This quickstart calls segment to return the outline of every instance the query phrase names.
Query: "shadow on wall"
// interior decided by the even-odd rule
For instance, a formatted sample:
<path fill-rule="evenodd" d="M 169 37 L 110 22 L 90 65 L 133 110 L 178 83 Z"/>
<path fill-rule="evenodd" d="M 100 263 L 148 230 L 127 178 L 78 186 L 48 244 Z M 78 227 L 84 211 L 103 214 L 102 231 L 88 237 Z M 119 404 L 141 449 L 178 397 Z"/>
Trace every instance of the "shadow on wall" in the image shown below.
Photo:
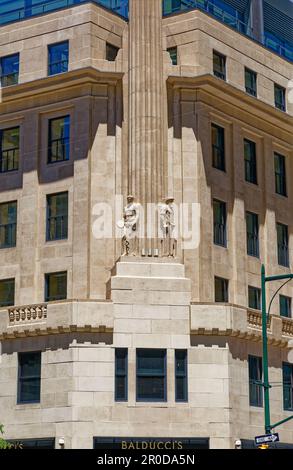
<path fill-rule="evenodd" d="M 121 128 L 123 120 L 122 86 L 119 80 L 116 85 L 107 85 L 107 79 L 102 83 L 97 80 L 94 84 L 91 80 L 83 85 L 73 86 L 69 75 L 68 84 L 54 94 L 50 93 L 44 97 L 34 99 L 33 104 L 37 109 L 31 108 L 24 104 L 24 117 L 20 124 L 15 124 L 20 126 L 20 150 L 19 169 L 8 173 L 0 173 L 0 191 L 5 191 L 23 188 L 23 174 L 37 171 L 39 184 L 45 184 L 60 181 L 74 176 L 76 161 L 88 159 L 101 125 L 107 125 L 106 137 L 116 137 L 116 126 Z M 49 141 L 49 120 L 66 116 L 70 116 L 69 160 L 48 163 Z M 11 91 L 2 89 L 2 107 L 11 97 Z M 103 152 L 94 155 L 95 159 L 105 159 Z M 67 91 L 74 95 L 68 100 L 64 99 Z M 88 68 L 87 72 L 91 75 L 95 73 L 94 69 Z M 59 150 L 65 142 L 60 140 Z M 68 72 L 70 76 L 75 72 Z M 105 137 L 101 132 L 101 139 Z M 107 92 L 105 95 L 105 87 L 107 87 Z"/>
<path fill-rule="evenodd" d="M 40 337 L 36 337 L 3 341 L 2 344 L 2 354 L 11 354 L 21 352 L 40 351 L 45 352 L 46 350 L 55 351 L 59 349 L 66 350 L 75 346 L 81 345 L 81 347 L 86 346 L 96 346 L 100 344 L 113 345 L 113 334 L 109 333 L 71 333 L 69 334 L 64 334 Z"/>

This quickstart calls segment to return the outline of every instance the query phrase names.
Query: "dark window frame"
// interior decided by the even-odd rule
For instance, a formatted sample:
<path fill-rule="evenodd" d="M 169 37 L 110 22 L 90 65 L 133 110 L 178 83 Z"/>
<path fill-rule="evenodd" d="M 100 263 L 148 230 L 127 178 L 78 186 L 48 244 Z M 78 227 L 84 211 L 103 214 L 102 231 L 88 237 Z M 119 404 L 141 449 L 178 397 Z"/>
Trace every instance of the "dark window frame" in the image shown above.
<path fill-rule="evenodd" d="M 279 308 L 280 316 L 284 318 L 292 318 L 292 299 L 291 297 L 280 294 L 279 297 Z M 282 313 L 283 311 L 282 299 L 283 299 L 286 306 L 286 314 Z"/>
<path fill-rule="evenodd" d="M 175 402 L 180 403 L 184 403 L 188 402 L 188 350 L 186 349 L 175 349 L 174 355 L 175 365 L 174 363 L 175 369 Z M 179 391 L 178 390 L 179 386 L 179 382 L 182 378 L 183 386 L 183 398 L 178 398 Z M 183 360 L 184 370 L 180 372 L 177 368 L 177 364 L 179 360 Z M 176 357 L 181 354 L 185 354 L 184 355 L 183 359 Z"/>
<path fill-rule="evenodd" d="M 288 268 L 290 267 L 289 248 L 289 226 L 278 222 L 276 223 L 277 237 L 277 244 L 278 260 L 278 264 L 281 266 Z M 279 240 L 279 235 L 282 231 L 281 236 L 282 240 Z"/>
<path fill-rule="evenodd" d="M 52 118 L 48 120 L 48 141 L 47 164 L 53 165 L 57 163 L 65 162 L 70 160 L 70 137 L 71 115 L 65 115 L 58 117 Z M 64 119 L 64 127 L 68 126 L 69 131 L 67 137 L 61 137 L 57 139 L 52 139 L 52 122 L 57 121 Z M 57 150 L 56 155 L 57 153 L 57 159 L 53 159 L 52 149 L 53 145 L 56 146 Z M 62 149 L 63 158 L 58 158 L 58 154 L 59 144 Z"/>
<path fill-rule="evenodd" d="M 10 282 L 13 287 L 12 290 L 13 296 L 13 300 L 10 300 L 1 302 L 1 299 L 0 302 L 0 309 L 5 308 L 16 305 L 15 304 L 15 278 L 9 278 L 5 279 L 0 279 L 0 284 L 4 283 L 8 283 Z"/>
<path fill-rule="evenodd" d="M 256 185 L 258 184 L 257 171 L 257 149 L 256 144 L 255 142 L 245 138 L 244 141 L 244 154 L 245 176 L 245 181 L 252 184 Z M 248 147 L 249 151 L 247 152 Z"/>
<path fill-rule="evenodd" d="M 223 80 L 226 81 L 227 75 L 226 65 L 227 63 L 227 57 L 219 52 L 215 50 L 213 50 L 213 72 L 214 76 Z M 220 63 L 219 65 L 215 63 L 215 58 L 218 58 Z"/>
<path fill-rule="evenodd" d="M 252 96 L 257 97 L 257 73 L 254 71 L 246 67 L 245 68 L 245 85 L 246 93 Z M 248 81 L 248 77 L 249 75 L 249 79 Z"/>
<path fill-rule="evenodd" d="M 258 310 L 260 311 L 261 309 L 261 289 L 257 287 L 248 285 L 248 307 L 249 309 Z M 252 305 L 250 301 L 252 299 L 252 295 L 256 297 L 253 300 L 256 302 Z"/>
<path fill-rule="evenodd" d="M 280 110 L 284 112 L 286 112 L 286 89 L 283 87 L 275 83 L 274 86 L 274 95 L 275 107 Z M 279 92 L 281 96 L 281 100 L 279 102 L 277 94 Z"/>
<path fill-rule="evenodd" d="M 286 157 L 276 152 L 274 152 L 274 160 L 275 182 L 275 193 L 284 197 L 287 197 L 287 182 L 286 161 Z"/>
<path fill-rule="evenodd" d="M 212 164 L 213 168 L 217 169 L 224 172 L 226 171 L 225 138 L 225 128 L 222 127 L 212 122 L 211 127 L 211 133 L 212 155 Z M 214 130 L 216 133 L 216 144 L 213 141 Z"/>
<path fill-rule="evenodd" d="M 229 281 L 228 279 L 217 276 L 215 276 L 214 279 L 214 294 L 215 302 L 218 303 L 228 303 L 229 301 Z M 217 281 L 221 281 L 222 285 L 221 286 L 221 300 L 217 299 L 217 294 L 216 283 Z"/>
<path fill-rule="evenodd" d="M 286 411 L 293 411 L 293 364 L 288 363 L 283 361 L 282 366 L 282 371 L 283 393 L 283 410 Z M 285 367 L 289 369 L 290 369 L 290 371 L 288 375 L 290 375 L 290 382 L 285 381 Z M 289 405 L 286 404 L 286 402 L 289 402 Z"/>
<path fill-rule="evenodd" d="M 29 351 L 31 352 L 26 352 L 18 353 L 18 370 L 17 393 L 17 404 L 27 404 L 40 403 L 41 401 L 41 378 L 42 362 L 42 358 L 41 351 Z M 39 375 L 35 375 L 22 377 L 21 374 L 21 369 L 20 358 L 26 356 L 30 356 L 32 355 L 38 355 L 40 360 L 39 362 L 40 368 L 40 370 Z M 39 393 L 38 398 L 31 400 L 23 400 L 21 397 L 21 383 L 27 381 L 34 381 L 32 380 L 39 381 Z"/>
<path fill-rule="evenodd" d="M 66 271 L 59 271 L 55 272 L 45 273 L 45 302 L 51 302 L 56 301 L 67 300 L 68 288 L 68 272 Z M 50 287 L 49 284 L 50 280 L 50 276 L 54 276 L 59 275 L 59 276 L 64 275 L 66 276 L 66 292 L 61 294 L 52 296 L 49 291 Z"/>
<path fill-rule="evenodd" d="M 14 248 L 16 247 L 17 237 L 17 201 L 10 201 L 6 202 L 0 203 L 0 250 L 3 249 L 7 249 Z M 15 207 L 15 221 L 6 223 L 1 223 L 1 207 L 6 206 L 12 205 L 12 203 Z M 3 239 L 11 239 L 11 243 L 5 243 L 1 246 L 1 237 L 3 231 L 4 233 Z M 9 208 L 8 206 L 8 210 L 9 212 Z"/>
<path fill-rule="evenodd" d="M 173 65 L 178 65 L 178 47 L 176 46 L 172 47 L 167 48 L 167 53 L 168 51 L 172 64 Z"/>
<path fill-rule="evenodd" d="M 253 257 L 258 258 L 260 257 L 259 238 L 259 215 L 249 211 L 246 211 L 246 219 L 247 251 L 247 255 Z M 249 217 L 251 218 L 252 232 L 249 231 L 249 227 L 250 225 L 249 221 Z"/>
<path fill-rule="evenodd" d="M 126 348 L 115 348 L 115 401 L 118 402 L 127 402 L 128 400 L 128 349 Z M 118 381 L 120 378 L 124 379 L 124 397 L 118 396 Z M 124 359 L 124 372 L 119 371 L 118 366 L 118 361 L 117 361 L 119 353 L 123 353 L 121 354 L 125 356 L 118 359 Z"/>
<path fill-rule="evenodd" d="M 68 191 L 64 191 L 59 193 L 47 194 L 46 199 L 46 242 L 53 242 L 63 240 L 68 240 L 68 219 L 69 199 L 69 195 Z M 63 214 L 63 213 L 53 216 L 50 215 L 50 205 L 49 201 L 54 197 L 63 195 L 67 194 L 67 212 Z M 61 235 L 59 236 L 56 235 L 57 229 L 57 223 L 60 219 L 61 223 L 61 227 L 60 229 Z M 55 235 L 51 236 L 51 223 L 54 219 L 55 226 L 53 231 Z"/>
<path fill-rule="evenodd" d="M 69 40 L 64 40 L 66 41 L 62 41 L 48 45 L 48 71 L 47 69 L 48 76 L 53 76 L 68 72 L 69 66 Z M 51 62 L 51 50 L 55 47 L 57 47 L 62 45 L 65 44 L 68 46 L 67 49 L 67 58 L 62 60 Z M 62 70 L 55 72 L 52 71 L 52 67 L 55 67 L 59 65 L 61 66 L 61 69 L 65 63 L 65 70 Z"/>
<path fill-rule="evenodd" d="M 249 385 L 249 406 L 261 408 L 263 407 L 263 385 L 262 387 L 263 373 L 262 358 L 258 356 L 248 355 L 248 363 Z M 253 377 L 254 374 L 257 377 Z"/>
<path fill-rule="evenodd" d="M 214 235 L 213 239 L 215 245 L 227 248 L 227 203 L 223 201 L 217 199 L 213 199 L 213 227 Z M 216 220 L 216 203 L 220 209 L 219 218 L 222 221 L 218 222 Z"/>
<path fill-rule="evenodd" d="M 0 174 L 8 173 L 19 170 L 20 154 L 20 126 L 11 127 L 0 129 Z M 3 149 L 3 144 L 2 142 L 5 132 L 15 130 L 18 129 L 18 147 L 11 148 L 7 149 Z M 12 165 L 9 163 L 12 158 Z M 11 154 L 12 151 L 12 156 Z"/>
<path fill-rule="evenodd" d="M 0 57 L 0 80 L 1 86 L 2 88 L 10 86 L 17 85 L 19 82 L 19 64 L 20 54 L 18 53 L 14 53 L 6 56 Z M 4 66 L 3 65 L 3 61 L 6 59 L 13 58 L 11 57 L 15 57 L 18 59 L 16 63 L 17 63 L 17 71 L 7 74 L 2 74 Z M 5 83 L 5 81 L 10 77 L 15 77 L 13 83 Z M 4 84 L 3 81 L 3 77 L 4 79 Z"/>
<path fill-rule="evenodd" d="M 137 348 L 136 351 L 136 402 L 148 402 L 163 403 L 167 402 L 167 350 L 163 348 Z M 153 351 L 162 352 L 164 356 L 163 359 L 164 369 L 162 373 L 143 373 L 139 371 L 138 364 L 138 357 L 139 353 L 145 353 Z M 150 377 L 154 378 L 161 377 L 163 381 L 163 388 L 164 398 L 150 398 L 140 397 L 138 389 L 139 377 Z"/>
<path fill-rule="evenodd" d="M 119 52 L 120 48 L 108 42 L 106 42 L 106 60 L 108 61 L 115 62 L 116 59 Z"/>

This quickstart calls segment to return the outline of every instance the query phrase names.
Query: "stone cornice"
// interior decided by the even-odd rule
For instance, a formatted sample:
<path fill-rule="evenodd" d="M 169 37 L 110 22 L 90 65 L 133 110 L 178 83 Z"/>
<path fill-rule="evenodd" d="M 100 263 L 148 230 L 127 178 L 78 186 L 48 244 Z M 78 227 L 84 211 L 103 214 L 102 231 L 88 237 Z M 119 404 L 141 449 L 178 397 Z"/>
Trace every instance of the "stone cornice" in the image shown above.
<path fill-rule="evenodd" d="M 177 76 L 173 75 L 168 77 L 167 83 L 175 89 L 200 93 L 196 98 L 197 101 L 202 101 L 208 104 L 211 97 L 214 102 L 220 102 L 222 110 L 224 103 L 225 109 L 230 115 L 229 108 L 237 112 L 245 114 L 250 122 L 254 123 L 258 120 L 276 128 L 286 134 L 286 139 L 288 143 L 293 144 L 293 135 L 292 131 L 293 123 L 293 116 L 287 113 L 283 112 L 264 102 L 247 94 L 247 93 L 216 77 L 211 74 L 191 77 Z"/>
<path fill-rule="evenodd" d="M 13 86 L 2 88 L 1 93 L 0 109 L 2 104 L 6 104 L 44 94 L 58 91 L 87 84 L 92 85 L 98 84 L 105 85 L 117 86 L 118 82 L 122 80 L 123 74 L 124 73 L 108 71 L 102 71 L 89 67 L 78 69 L 64 73 L 39 79 L 28 82 L 18 84 Z"/>

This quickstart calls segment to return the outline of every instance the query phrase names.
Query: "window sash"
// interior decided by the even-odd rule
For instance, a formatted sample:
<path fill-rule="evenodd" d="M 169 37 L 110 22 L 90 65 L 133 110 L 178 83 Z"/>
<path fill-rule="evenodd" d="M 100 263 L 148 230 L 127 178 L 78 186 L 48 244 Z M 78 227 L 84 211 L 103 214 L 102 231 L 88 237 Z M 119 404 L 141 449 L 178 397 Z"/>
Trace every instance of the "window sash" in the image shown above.
<path fill-rule="evenodd" d="M 58 118 L 49 119 L 49 127 L 48 150 L 48 163 L 54 163 L 69 160 L 70 154 L 70 116 L 66 116 Z"/>
<path fill-rule="evenodd" d="M 275 183 L 276 193 L 280 195 L 287 196 L 286 174 L 286 169 L 285 158 L 283 155 L 277 154 L 275 152 Z"/>
<path fill-rule="evenodd" d="M 0 307 L 4 307 L 13 306 L 15 302 L 15 279 L 6 279 L 4 280 L 0 280 Z"/>
<path fill-rule="evenodd" d="M 283 363 L 283 406 L 284 410 L 289 411 L 293 411 L 293 365 L 288 363 Z"/>
<path fill-rule="evenodd" d="M 288 318 L 291 318 L 292 314 L 291 307 L 291 297 L 283 296 L 285 295 L 280 295 L 279 298 L 280 312 L 280 316 Z"/>
<path fill-rule="evenodd" d="M 257 310 L 261 310 L 261 291 L 259 288 L 255 288 L 255 287 L 250 286 L 248 287 L 249 303 L 249 308 L 255 309 Z"/>
<path fill-rule="evenodd" d="M 224 80 L 226 80 L 226 57 L 221 54 L 214 51 L 213 54 L 213 71 L 215 76 Z"/>
<path fill-rule="evenodd" d="M 213 204 L 214 220 L 214 244 L 225 247 L 227 246 L 227 222 L 226 207 L 226 203 L 222 202 L 223 201 L 214 200 Z"/>
<path fill-rule="evenodd" d="M 258 215 L 253 213 L 247 212 L 246 214 L 247 236 L 247 254 L 250 256 L 259 257 L 259 230 Z"/>
<path fill-rule="evenodd" d="M 50 45 L 48 47 L 48 75 L 55 75 L 61 73 L 68 72 L 69 54 L 69 43 L 70 42 L 66 41 L 61 43 Z"/>
<path fill-rule="evenodd" d="M 257 184 L 257 170 L 256 149 L 256 144 L 253 142 L 246 139 L 244 141 L 244 151 L 245 173 L 245 177 L 246 181 L 255 184 Z"/>
<path fill-rule="evenodd" d="M 277 233 L 278 255 L 278 264 L 285 267 L 289 267 L 289 241 L 288 230 L 288 226 L 281 224 L 277 223 Z"/>
<path fill-rule="evenodd" d="M 0 130 L 0 173 L 18 170 L 19 162 L 19 127 L 14 127 L 16 128 L 4 129 Z"/>
<path fill-rule="evenodd" d="M 187 354 L 187 350 L 175 350 L 175 402 L 188 402 L 188 388 L 187 377 L 188 369 Z"/>
<path fill-rule="evenodd" d="M 254 406 L 261 407 L 263 406 L 263 388 L 261 384 L 256 382 L 262 382 L 262 359 L 258 357 L 254 356 L 249 356 L 248 360 L 249 370 L 249 398 L 250 406 Z"/>
<path fill-rule="evenodd" d="M 225 132 L 224 128 L 221 127 L 214 124 L 212 124 L 212 153 L 213 167 L 220 170 L 225 171 Z"/>
<path fill-rule="evenodd" d="M 283 111 L 286 111 L 286 91 L 284 88 L 277 85 L 275 85 L 275 107 Z"/>
<path fill-rule="evenodd" d="M 229 301 L 228 296 L 228 280 L 223 278 L 217 277 L 216 275 L 215 280 L 215 302 L 219 302 L 226 303 Z"/>
<path fill-rule="evenodd" d="M 115 349 L 115 401 L 128 401 L 128 350 L 124 348 Z M 122 370 L 119 366 L 119 362 L 123 361 L 123 365 Z"/>
<path fill-rule="evenodd" d="M 40 351 L 35 353 L 20 353 L 18 359 L 18 403 L 40 403 L 41 378 L 41 355 Z M 36 366 L 34 369 L 34 373 L 30 372 L 30 367 L 28 367 L 28 373 L 26 370 L 27 366 L 31 364 L 34 361 Z"/>
<path fill-rule="evenodd" d="M 17 84 L 18 83 L 19 73 L 19 54 L 12 54 L 14 55 L 4 57 L 0 59 L 0 74 L 1 86 L 4 87 Z"/>
<path fill-rule="evenodd" d="M 136 355 L 136 401 L 167 401 L 167 379 L 166 356 L 166 350 L 156 349 L 158 350 L 152 350 L 147 349 L 143 350 L 137 350 Z M 161 363 L 162 368 L 151 368 L 151 362 L 152 356 L 154 360 L 159 358 L 159 364 Z M 148 359 L 150 366 L 139 367 L 140 359 Z M 157 363 L 155 367 L 158 367 Z"/>
<path fill-rule="evenodd" d="M 63 300 L 67 298 L 67 272 L 59 272 L 55 273 L 49 273 L 45 275 L 45 301 L 54 301 Z"/>
<path fill-rule="evenodd" d="M 250 70 L 246 68 L 245 71 L 245 84 L 246 92 L 251 95 L 256 97 L 257 95 L 257 76 L 256 72 Z"/>
<path fill-rule="evenodd" d="M 67 239 L 68 235 L 68 192 L 47 196 L 47 241 L 52 241 L 56 240 Z"/>

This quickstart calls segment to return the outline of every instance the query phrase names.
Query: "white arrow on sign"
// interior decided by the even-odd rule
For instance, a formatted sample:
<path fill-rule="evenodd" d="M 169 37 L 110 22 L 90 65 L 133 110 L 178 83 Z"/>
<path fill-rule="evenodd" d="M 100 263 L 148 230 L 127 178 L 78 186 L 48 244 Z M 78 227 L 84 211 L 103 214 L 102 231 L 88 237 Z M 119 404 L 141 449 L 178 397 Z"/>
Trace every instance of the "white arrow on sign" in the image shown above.
<path fill-rule="evenodd" d="M 256 444 L 260 444 L 268 442 L 274 442 L 279 441 L 279 434 L 277 433 L 273 433 L 275 434 L 272 434 L 260 436 L 255 437 L 255 442 Z"/>

